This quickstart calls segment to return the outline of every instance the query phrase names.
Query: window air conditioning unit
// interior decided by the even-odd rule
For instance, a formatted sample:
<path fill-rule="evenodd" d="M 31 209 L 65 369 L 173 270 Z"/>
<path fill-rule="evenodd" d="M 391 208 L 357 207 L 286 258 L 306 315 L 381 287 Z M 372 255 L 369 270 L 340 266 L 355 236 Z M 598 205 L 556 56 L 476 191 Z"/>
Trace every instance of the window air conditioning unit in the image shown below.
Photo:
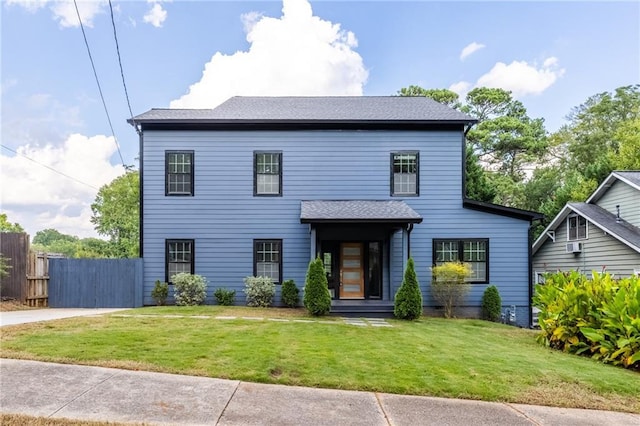
<path fill-rule="evenodd" d="M 578 253 L 582 252 L 582 243 L 580 242 L 570 242 L 566 244 L 566 252 L 569 253 Z"/>

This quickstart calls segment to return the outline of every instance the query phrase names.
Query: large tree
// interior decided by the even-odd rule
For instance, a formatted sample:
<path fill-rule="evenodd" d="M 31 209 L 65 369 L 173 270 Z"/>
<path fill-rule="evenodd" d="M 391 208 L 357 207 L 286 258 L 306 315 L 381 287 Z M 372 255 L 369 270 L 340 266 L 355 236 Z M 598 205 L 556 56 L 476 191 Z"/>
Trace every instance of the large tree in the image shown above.
<path fill-rule="evenodd" d="M 7 214 L 1 212 L 0 217 L 0 232 L 24 232 L 24 230 L 20 224 L 16 222 L 17 223 L 11 223 L 8 219 Z"/>
<path fill-rule="evenodd" d="M 402 88 L 396 93 L 400 96 L 412 96 L 417 97 L 424 96 L 455 109 L 460 109 L 461 105 L 458 94 L 448 89 L 425 89 L 419 86 L 413 85 L 406 88 Z"/>
<path fill-rule="evenodd" d="M 139 172 L 129 170 L 125 173 L 100 189 L 91 207 L 93 214 L 91 220 L 99 234 L 108 237 L 112 247 L 114 257 L 137 257 L 139 253 L 139 210 L 140 206 L 139 185 Z"/>

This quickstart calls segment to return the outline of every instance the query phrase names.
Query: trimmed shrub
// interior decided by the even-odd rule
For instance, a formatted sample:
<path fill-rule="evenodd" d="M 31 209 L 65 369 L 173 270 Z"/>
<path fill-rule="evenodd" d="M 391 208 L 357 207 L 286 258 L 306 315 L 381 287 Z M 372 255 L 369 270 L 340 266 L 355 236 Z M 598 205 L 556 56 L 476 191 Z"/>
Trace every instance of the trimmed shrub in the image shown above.
<path fill-rule="evenodd" d="M 470 289 L 470 285 L 464 280 L 471 275 L 472 271 L 469 264 L 458 262 L 446 262 L 439 266 L 435 266 L 431 268 L 432 273 L 431 292 L 435 300 L 444 306 L 444 316 L 450 319 L 454 314 L 454 307 L 459 306 Z"/>
<path fill-rule="evenodd" d="M 571 353 L 588 355 L 605 363 L 609 363 L 640 371 L 640 277 L 632 277 L 616 280 L 608 274 L 600 274 L 594 271 L 591 279 L 575 271 L 566 273 L 548 274 L 545 278 L 545 283 L 536 285 L 533 303 L 539 310 L 539 323 L 541 330 L 538 340 L 550 347 Z"/>
<path fill-rule="evenodd" d="M 244 279 L 245 285 L 246 302 L 248 306 L 255 307 L 268 307 L 272 305 L 275 294 L 275 285 L 270 277 L 262 277 L 264 276 L 257 277 L 249 276 Z"/>
<path fill-rule="evenodd" d="M 155 285 L 151 293 L 151 296 L 155 301 L 158 306 L 162 306 L 166 304 L 166 301 L 168 297 L 168 284 L 165 282 L 161 282 L 160 280 L 156 280 Z"/>
<path fill-rule="evenodd" d="M 401 285 L 395 295 L 394 306 L 394 316 L 401 319 L 414 320 L 420 317 L 423 311 L 422 302 L 422 295 L 417 278 L 413 259 L 409 257 L 404 273 L 404 277 Z"/>
<path fill-rule="evenodd" d="M 304 305 L 310 314 L 316 316 L 320 316 L 325 315 L 330 312 L 331 304 L 331 297 L 328 288 L 328 284 L 322 260 L 318 257 L 309 263 L 305 284 L 303 301 Z"/>
<path fill-rule="evenodd" d="M 176 305 L 181 306 L 193 306 L 202 304 L 206 297 L 207 280 L 204 277 L 196 274 L 183 273 L 179 273 L 171 277 L 174 285 L 174 296 L 176 301 Z"/>
<path fill-rule="evenodd" d="M 214 296 L 217 304 L 223 306 L 231 306 L 234 304 L 236 292 L 235 290 L 229 290 L 222 288 L 215 289 Z"/>
<path fill-rule="evenodd" d="M 494 285 L 489 285 L 485 290 L 483 294 L 481 306 L 481 312 L 482 318 L 489 321 L 498 322 L 501 318 L 502 304 L 501 299 L 498 288 Z"/>
<path fill-rule="evenodd" d="M 283 282 L 281 290 L 281 296 L 283 304 L 288 307 L 293 308 L 297 307 L 299 303 L 299 290 L 295 284 L 294 280 L 287 280 Z"/>

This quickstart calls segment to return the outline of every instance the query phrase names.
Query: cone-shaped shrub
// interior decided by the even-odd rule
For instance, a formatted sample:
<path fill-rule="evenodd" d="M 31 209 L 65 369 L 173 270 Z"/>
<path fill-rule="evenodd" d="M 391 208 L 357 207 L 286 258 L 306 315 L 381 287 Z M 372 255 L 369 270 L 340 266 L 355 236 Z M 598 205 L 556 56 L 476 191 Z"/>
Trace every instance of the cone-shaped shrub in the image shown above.
<path fill-rule="evenodd" d="M 500 320 L 502 307 L 501 306 L 501 298 L 498 290 L 495 285 L 490 285 L 492 286 L 487 287 L 483 294 L 481 308 L 482 314 L 482 318 L 486 320 L 496 322 Z"/>
<path fill-rule="evenodd" d="M 287 280 L 283 282 L 281 290 L 281 296 L 283 304 L 288 307 L 293 308 L 297 307 L 299 303 L 299 290 L 294 281 L 295 280 Z"/>
<path fill-rule="evenodd" d="M 409 320 L 413 320 L 419 318 L 422 314 L 422 295 L 417 278 L 413 259 L 409 257 L 404 274 L 404 278 L 402 283 L 395 296 L 394 309 L 394 314 L 397 318 Z"/>
<path fill-rule="evenodd" d="M 319 257 L 310 262 L 307 273 L 306 278 L 303 301 L 305 307 L 311 315 L 320 316 L 329 313 L 331 305 L 331 297 L 328 289 L 328 285 L 322 260 Z"/>

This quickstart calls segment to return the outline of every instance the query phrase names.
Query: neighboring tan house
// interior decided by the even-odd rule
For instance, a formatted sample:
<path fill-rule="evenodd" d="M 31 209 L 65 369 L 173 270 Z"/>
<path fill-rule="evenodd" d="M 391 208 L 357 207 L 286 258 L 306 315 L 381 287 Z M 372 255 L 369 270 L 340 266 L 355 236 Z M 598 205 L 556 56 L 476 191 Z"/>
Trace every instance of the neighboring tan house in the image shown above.
<path fill-rule="evenodd" d="M 589 275 L 594 271 L 601 272 L 605 270 L 616 277 L 625 277 L 640 273 L 640 171 L 613 171 L 584 203 L 568 203 L 533 244 L 533 267 L 536 281 L 540 280 L 543 273 L 560 271 L 577 270 Z"/>
<path fill-rule="evenodd" d="M 236 290 L 236 303 L 245 303 L 243 278 L 252 275 L 270 276 L 277 285 L 276 304 L 280 304 L 280 283 L 290 278 L 303 288 L 309 261 L 319 255 L 324 262 L 334 312 L 392 312 L 394 296 L 400 285 L 408 256 L 414 258 L 426 308 L 437 307 L 429 292 L 432 265 L 453 260 L 467 261 L 473 266 L 472 288 L 464 304 L 469 312 L 477 315 L 484 290 L 492 283 L 498 287 L 506 310 L 515 306 L 518 324 L 529 326 L 531 281 L 529 229 L 532 221 L 541 217 L 537 213 L 468 200 L 464 197 L 465 133 L 476 121 L 467 115 L 423 97 L 234 97 L 214 109 L 153 109 L 130 120 L 140 129 L 141 223 L 145 305 L 154 303 L 150 294 L 156 280 L 170 280 L 175 273 L 184 271 L 205 276 L 209 283 L 207 303 L 213 303 L 212 291 L 219 287 Z"/>

